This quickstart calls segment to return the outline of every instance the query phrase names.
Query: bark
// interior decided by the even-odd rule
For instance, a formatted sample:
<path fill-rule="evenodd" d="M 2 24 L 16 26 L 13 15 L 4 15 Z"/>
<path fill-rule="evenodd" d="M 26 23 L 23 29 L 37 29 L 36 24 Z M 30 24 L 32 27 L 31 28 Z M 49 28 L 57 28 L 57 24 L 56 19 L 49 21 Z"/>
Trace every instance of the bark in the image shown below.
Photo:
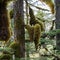
<path fill-rule="evenodd" d="M 60 0 L 55 0 L 56 8 L 56 29 L 60 29 Z M 57 50 L 60 50 L 60 32 L 58 35 L 57 33 L 56 39 L 57 37 L 56 42 L 56 46 Z"/>
<path fill-rule="evenodd" d="M 19 45 L 20 51 L 19 50 L 20 55 L 20 59 L 21 57 L 25 57 L 25 36 L 24 23 L 24 18 L 23 5 L 23 0 L 17 0 L 14 5 L 14 20 L 15 18 L 14 23 L 14 29 L 15 27 L 14 32 L 15 39 L 18 43 L 19 41 L 19 43 L 20 47 Z"/>

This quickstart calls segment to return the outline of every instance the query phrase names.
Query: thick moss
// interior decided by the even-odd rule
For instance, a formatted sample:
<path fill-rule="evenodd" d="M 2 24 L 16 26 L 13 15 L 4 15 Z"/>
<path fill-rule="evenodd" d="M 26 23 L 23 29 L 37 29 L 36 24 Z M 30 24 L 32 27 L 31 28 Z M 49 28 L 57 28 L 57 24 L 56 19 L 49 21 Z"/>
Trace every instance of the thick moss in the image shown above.
<path fill-rule="evenodd" d="M 40 36 L 41 36 L 41 26 L 39 24 L 35 24 L 34 28 L 34 32 L 35 36 L 34 40 L 36 51 L 38 49 Z"/>
<path fill-rule="evenodd" d="M 38 23 L 41 27 L 41 31 L 42 31 L 46 30 L 44 28 L 44 23 L 42 21 L 36 20 L 35 21 L 37 25 Z"/>
<path fill-rule="evenodd" d="M 34 27 L 30 25 L 25 25 L 25 27 L 27 30 L 29 35 L 30 41 L 33 41 L 34 37 Z"/>
<path fill-rule="evenodd" d="M 27 29 L 29 36 L 29 37 L 32 42 L 33 40 L 35 45 L 36 51 L 38 49 L 39 41 L 41 33 L 41 26 L 38 24 L 36 24 L 32 26 L 30 25 L 26 25 L 25 28 Z"/>
<path fill-rule="evenodd" d="M 30 25 L 40 24 L 39 25 L 41 26 L 41 31 L 44 31 L 44 25 L 42 21 L 36 20 L 36 19 L 33 12 L 32 8 L 29 7 L 29 11 L 30 19 Z"/>

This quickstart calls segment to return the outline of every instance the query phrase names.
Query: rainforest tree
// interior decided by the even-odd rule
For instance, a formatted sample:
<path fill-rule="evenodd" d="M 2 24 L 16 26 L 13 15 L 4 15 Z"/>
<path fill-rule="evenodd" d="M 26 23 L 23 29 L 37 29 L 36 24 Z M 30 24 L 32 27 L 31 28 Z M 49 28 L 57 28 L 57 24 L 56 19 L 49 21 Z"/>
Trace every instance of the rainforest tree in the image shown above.
<path fill-rule="evenodd" d="M 25 38 L 24 33 L 25 35 L 24 26 L 24 18 L 23 5 L 23 0 L 17 0 L 14 5 L 14 29 L 15 41 L 18 42 L 19 46 L 19 57 L 25 57 Z"/>

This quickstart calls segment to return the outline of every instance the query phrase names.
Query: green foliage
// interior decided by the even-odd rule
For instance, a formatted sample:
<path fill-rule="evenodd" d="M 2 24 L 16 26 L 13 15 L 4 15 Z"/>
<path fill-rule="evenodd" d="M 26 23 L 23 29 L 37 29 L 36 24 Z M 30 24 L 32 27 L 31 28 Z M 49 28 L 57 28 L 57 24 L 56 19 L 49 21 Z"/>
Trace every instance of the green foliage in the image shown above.
<path fill-rule="evenodd" d="M 48 39 L 40 38 L 40 44 L 44 44 L 49 45 L 50 44 L 51 45 L 55 45 L 55 40 Z"/>
<path fill-rule="evenodd" d="M 9 47 L 13 49 L 14 51 L 14 53 L 16 57 L 20 57 L 20 47 L 19 49 L 20 45 L 20 44 L 16 42 L 12 42 Z"/>
<path fill-rule="evenodd" d="M 10 60 L 11 59 L 11 55 L 9 54 L 3 54 L 0 56 L 0 60 Z"/>
<path fill-rule="evenodd" d="M 48 32 L 43 32 L 41 37 L 43 38 L 44 37 L 53 37 L 57 35 L 58 34 L 60 34 L 60 29 L 54 29 L 56 30 L 52 30 Z"/>
<path fill-rule="evenodd" d="M 13 49 L 6 47 L 4 48 L 0 48 L 0 52 L 3 52 L 5 54 L 13 54 L 13 52 L 14 54 Z"/>
<path fill-rule="evenodd" d="M 39 10 L 36 15 L 37 19 L 41 21 L 44 21 L 44 17 L 46 14 L 47 13 L 42 13 L 44 12 Z"/>

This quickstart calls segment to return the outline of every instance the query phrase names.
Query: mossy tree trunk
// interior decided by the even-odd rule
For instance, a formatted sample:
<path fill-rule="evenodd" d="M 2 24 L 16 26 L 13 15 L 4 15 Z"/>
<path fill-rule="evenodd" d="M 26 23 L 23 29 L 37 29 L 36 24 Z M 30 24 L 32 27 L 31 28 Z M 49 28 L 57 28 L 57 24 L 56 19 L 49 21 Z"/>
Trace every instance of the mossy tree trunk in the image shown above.
<path fill-rule="evenodd" d="M 23 0 L 17 0 L 14 5 L 14 29 L 15 27 L 14 32 L 15 40 L 19 43 L 20 47 L 19 45 L 20 50 L 19 48 L 19 52 L 20 56 L 19 54 L 20 58 L 23 57 L 25 57 L 25 36 L 24 23 L 24 18 L 23 5 Z"/>
<path fill-rule="evenodd" d="M 10 33 L 10 20 L 7 8 L 7 1 L 6 0 L 2 1 L 2 0 L 0 2 L 0 41 L 5 41 L 6 43 L 9 39 L 11 34 Z"/>
<path fill-rule="evenodd" d="M 56 29 L 60 29 L 60 0 L 55 0 L 56 8 Z M 56 38 L 57 36 L 56 45 L 57 50 L 60 50 L 60 33 L 58 34 L 57 34 Z"/>

